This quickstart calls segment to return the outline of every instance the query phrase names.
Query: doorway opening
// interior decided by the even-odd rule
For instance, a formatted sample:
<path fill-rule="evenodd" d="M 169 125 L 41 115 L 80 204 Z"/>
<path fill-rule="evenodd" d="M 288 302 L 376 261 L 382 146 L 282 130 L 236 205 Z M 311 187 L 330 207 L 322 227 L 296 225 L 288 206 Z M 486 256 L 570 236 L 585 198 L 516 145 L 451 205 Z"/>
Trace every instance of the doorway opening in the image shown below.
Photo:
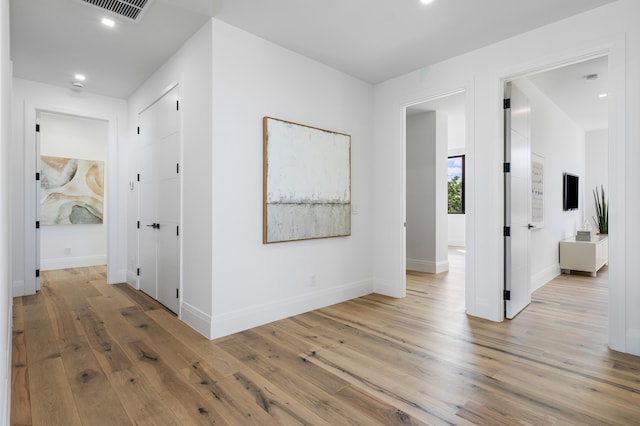
<path fill-rule="evenodd" d="M 36 145 L 37 178 L 36 183 L 36 264 L 41 271 L 103 265 L 107 265 L 108 216 L 106 207 L 107 201 L 108 174 L 106 166 L 109 147 L 109 121 L 46 111 L 36 111 L 37 132 Z"/>
<path fill-rule="evenodd" d="M 505 318 L 513 318 L 530 303 L 532 293 L 562 273 L 594 275 L 602 268 L 605 276 L 608 262 L 608 238 L 602 234 L 597 219 L 594 190 L 600 195 L 603 189 L 608 207 L 609 171 L 608 151 L 609 117 L 608 92 L 608 56 L 601 55 L 577 62 L 513 79 L 505 82 L 505 118 L 504 122 L 505 148 Z M 567 175 L 577 184 L 575 194 L 567 194 L 571 187 L 566 185 Z M 578 203 L 571 206 L 562 201 L 576 196 Z M 580 253 L 577 257 L 572 255 L 576 250 Z M 584 238 L 577 235 L 585 231 Z"/>
<path fill-rule="evenodd" d="M 447 280 L 447 284 L 459 287 L 454 293 L 460 295 L 459 301 L 464 309 L 464 275 L 466 235 L 465 204 L 466 176 L 464 172 L 466 154 L 466 116 L 465 91 L 460 91 L 449 95 L 408 106 L 405 111 L 406 177 L 406 235 L 405 239 L 406 269 L 409 274 L 440 274 L 455 270 L 456 280 Z M 456 267 L 451 269 L 453 261 Z"/>

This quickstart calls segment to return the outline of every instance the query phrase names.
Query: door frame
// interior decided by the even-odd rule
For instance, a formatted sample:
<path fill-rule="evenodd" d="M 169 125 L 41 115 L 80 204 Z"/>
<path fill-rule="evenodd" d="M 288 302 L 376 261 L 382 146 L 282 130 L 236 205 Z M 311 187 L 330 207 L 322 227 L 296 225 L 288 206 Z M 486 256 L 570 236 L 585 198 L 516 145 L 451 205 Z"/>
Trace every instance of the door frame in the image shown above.
<path fill-rule="evenodd" d="M 626 245 L 625 225 L 626 219 L 625 209 L 626 179 L 626 57 L 626 42 L 623 35 L 608 42 L 579 52 L 570 53 L 554 60 L 543 61 L 534 66 L 523 67 L 519 70 L 506 73 L 501 77 L 499 99 L 503 98 L 505 83 L 516 79 L 604 56 L 608 56 L 609 85 L 608 108 L 609 123 L 608 168 L 609 190 L 609 203 L 612 207 L 610 215 L 609 243 L 610 258 L 609 267 L 608 326 L 608 343 L 610 348 L 627 353 L 626 318 L 626 302 L 627 286 L 625 249 Z M 501 124 L 504 138 L 504 117 Z"/>
<path fill-rule="evenodd" d="M 472 190 L 475 170 L 474 163 L 473 125 L 473 115 L 470 106 L 474 104 L 473 90 L 472 86 L 459 86 L 452 89 L 400 104 L 402 140 L 401 148 L 402 166 L 402 188 L 401 195 L 402 217 L 402 225 L 401 239 L 398 252 L 401 257 L 395 264 L 396 268 L 394 275 L 398 277 L 398 282 L 402 284 L 398 292 L 394 292 L 393 297 L 406 297 L 406 233 L 407 199 L 406 191 L 407 183 L 407 166 L 406 162 L 407 142 L 407 125 L 406 114 L 409 107 L 463 93 L 465 97 L 465 178 L 467 192 L 465 194 L 465 237 L 466 247 L 471 246 L 473 225 L 472 215 L 468 215 L 466 210 L 473 211 L 474 197 Z M 465 274 L 465 308 L 472 296 L 472 286 L 470 282 L 470 274 Z M 467 248 L 465 255 L 465 271 L 471 268 L 474 263 L 474 251 Z"/>
<path fill-rule="evenodd" d="M 104 121 L 108 122 L 107 173 L 106 213 L 108 218 L 107 233 L 107 283 L 111 284 L 123 281 L 116 262 L 117 256 L 118 237 L 120 226 L 118 218 L 119 204 L 118 173 L 118 146 L 117 119 L 113 116 L 62 107 L 29 102 L 25 100 L 24 111 L 24 163 L 23 167 L 25 187 L 24 210 L 25 214 L 24 231 L 25 245 L 24 250 L 24 280 L 23 295 L 35 294 L 38 289 L 35 272 L 36 268 L 36 252 L 38 234 L 35 227 L 37 210 L 36 205 L 37 199 L 35 175 L 37 171 L 36 126 L 38 113 L 43 112 Z"/>

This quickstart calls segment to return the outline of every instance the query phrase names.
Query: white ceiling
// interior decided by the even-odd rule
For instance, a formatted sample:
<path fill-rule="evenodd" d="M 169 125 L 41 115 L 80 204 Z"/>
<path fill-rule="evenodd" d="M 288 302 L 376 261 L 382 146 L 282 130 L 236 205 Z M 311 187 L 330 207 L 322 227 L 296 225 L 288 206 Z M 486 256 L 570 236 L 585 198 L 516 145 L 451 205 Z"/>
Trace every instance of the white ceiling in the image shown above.
<path fill-rule="evenodd" d="M 524 78 L 528 79 L 532 83 L 548 98 L 565 113 L 580 127 L 585 131 L 599 130 L 608 128 L 608 97 L 601 98 L 600 94 L 608 94 L 608 58 L 604 56 L 545 71 Z M 438 111 L 450 115 L 464 115 L 465 99 L 464 92 L 455 94 L 418 104 L 407 108 L 407 116 L 429 111 Z M 589 75 L 597 75 L 596 79 L 584 79 Z"/>
<path fill-rule="evenodd" d="M 608 60 L 605 56 L 534 75 L 527 77 L 531 82 L 585 131 L 590 131 L 608 128 L 608 105 L 607 98 L 600 98 L 599 95 L 608 93 Z M 583 77 L 594 74 L 599 77 L 594 80 L 588 80 Z"/>
<path fill-rule="evenodd" d="M 98 22 L 105 13 L 74 0 L 11 0 L 11 52 L 16 77 L 65 86 L 70 85 L 75 72 L 87 74 L 86 91 L 122 98 L 126 98 L 212 16 L 368 82 L 376 83 L 478 48 L 500 40 L 614 1 L 610 0 L 436 0 L 430 5 L 423 5 L 417 0 L 326 0 L 319 2 L 300 0 L 155 0 L 139 24 L 120 19 L 112 30 L 104 27 Z"/>

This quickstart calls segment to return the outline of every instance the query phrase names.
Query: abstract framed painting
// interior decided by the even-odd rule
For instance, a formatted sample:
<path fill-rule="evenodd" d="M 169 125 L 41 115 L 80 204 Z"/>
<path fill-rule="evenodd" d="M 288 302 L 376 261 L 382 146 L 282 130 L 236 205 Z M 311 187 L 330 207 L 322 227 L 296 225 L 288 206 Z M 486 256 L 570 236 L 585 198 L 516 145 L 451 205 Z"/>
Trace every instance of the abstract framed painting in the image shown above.
<path fill-rule="evenodd" d="M 321 129 L 269 117 L 263 117 L 263 243 L 270 243 L 345 236 L 351 235 L 351 135 Z"/>
<path fill-rule="evenodd" d="M 48 156 L 41 156 L 40 195 L 40 212 L 39 217 L 41 225 L 94 224 L 103 224 L 104 177 L 104 162 L 100 161 Z"/>

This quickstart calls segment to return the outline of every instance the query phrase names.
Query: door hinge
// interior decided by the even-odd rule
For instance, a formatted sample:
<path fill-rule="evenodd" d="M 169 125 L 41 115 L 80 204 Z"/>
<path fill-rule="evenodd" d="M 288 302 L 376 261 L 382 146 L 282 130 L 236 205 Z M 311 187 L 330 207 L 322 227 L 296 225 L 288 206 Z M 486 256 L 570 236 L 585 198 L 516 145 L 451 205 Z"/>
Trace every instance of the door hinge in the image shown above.
<path fill-rule="evenodd" d="M 40 270 L 38 269 L 36 269 L 35 273 L 36 277 L 39 277 L 40 275 Z"/>
<path fill-rule="evenodd" d="M 510 109 L 511 107 L 511 99 L 504 99 L 503 102 L 503 109 Z"/>
<path fill-rule="evenodd" d="M 40 227 L 40 221 L 36 221 L 36 229 L 39 229 Z"/>
<path fill-rule="evenodd" d="M 511 298 L 510 290 L 504 290 L 503 293 L 503 299 L 510 302 Z"/>
<path fill-rule="evenodd" d="M 510 169 L 511 164 L 509 163 L 503 163 L 503 172 L 506 173 L 510 173 L 511 171 L 511 167 Z"/>
<path fill-rule="evenodd" d="M 176 166 L 176 173 L 178 174 L 180 173 L 179 168 L 180 170 L 179 165 L 179 163 L 177 163 Z"/>
<path fill-rule="evenodd" d="M 40 173 L 38 172 L 36 172 L 36 181 L 39 181 L 40 179 Z"/>
<path fill-rule="evenodd" d="M 176 288 L 176 298 L 179 298 L 179 288 Z"/>
<path fill-rule="evenodd" d="M 504 227 L 503 236 L 507 237 L 510 237 L 511 235 L 511 230 L 509 226 L 506 226 Z"/>
<path fill-rule="evenodd" d="M 140 182 L 140 174 L 137 174 L 137 181 Z"/>
<path fill-rule="evenodd" d="M 176 235 L 179 236 L 179 226 L 176 226 Z"/>
<path fill-rule="evenodd" d="M 137 229 L 140 229 L 140 221 L 137 221 Z"/>
<path fill-rule="evenodd" d="M 179 100 L 176 100 L 176 110 L 179 111 Z"/>
<path fill-rule="evenodd" d="M 36 132 L 40 132 L 40 125 L 38 124 L 36 124 Z"/>
<path fill-rule="evenodd" d="M 140 128 L 138 125 L 137 129 L 137 133 L 139 136 L 140 132 Z"/>
<path fill-rule="evenodd" d="M 137 276 L 140 276 L 140 268 L 137 268 Z"/>

